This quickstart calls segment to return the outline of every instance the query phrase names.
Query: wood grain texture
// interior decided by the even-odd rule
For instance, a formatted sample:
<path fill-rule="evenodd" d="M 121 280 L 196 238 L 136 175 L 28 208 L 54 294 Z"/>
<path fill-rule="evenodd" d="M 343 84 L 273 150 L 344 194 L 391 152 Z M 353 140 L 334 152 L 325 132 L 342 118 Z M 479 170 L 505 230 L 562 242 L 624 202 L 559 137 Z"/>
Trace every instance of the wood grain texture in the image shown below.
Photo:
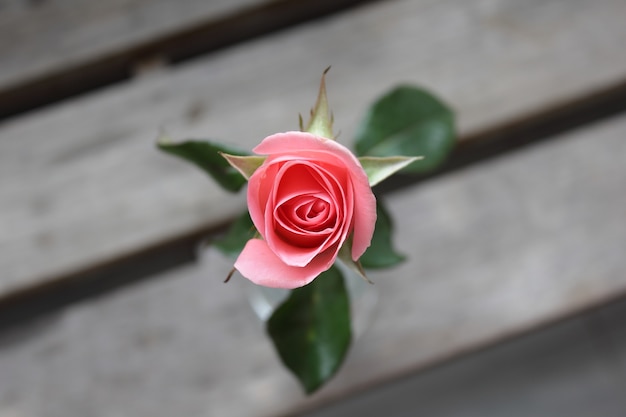
<path fill-rule="evenodd" d="M 95 94 L 0 124 L 0 268 L 4 273 L 0 280 L 0 295 L 55 279 L 163 241 L 223 222 L 243 207 L 242 197 L 227 196 L 195 169 L 156 152 L 153 144 L 160 128 L 177 137 L 207 137 L 249 148 L 267 134 L 297 128 L 297 112 L 305 113 L 312 104 L 318 78 L 327 64 L 334 64 L 328 79 L 330 99 L 343 143 L 349 143 L 360 116 L 370 101 L 398 82 L 411 82 L 431 87 L 458 111 L 458 124 L 463 137 L 529 117 L 623 82 L 626 75 L 626 55 L 619 52 L 626 41 L 626 29 L 621 18 L 626 12 L 626 3 L 620 0 L 580 1 L 449 0 L 441 1 L 402 1 L 377 3 L 217 53 L 174 70 L 166 70 Z"/>
<path fill-rule="evenodd" d="M 626 413 L 626 400 L 622 395 L 626 380 L 626 369 L 619 366 L 619 362 L 604 349 L 603 343 L 611 331 L 623 333 L 626 302 L 623 300 L 610 306 L 595 310 L 549 327 L 433 368 L 366 391 L 331 406 L 300 415 L 299 417 L 340 417 L 349 416 L 372 417 L 403 417 L 427 415 L 453 417 L 498 417 L 558 416 L 579 417 L 599 416 L 608 417 L 623 417 Z M 621 314 L 606 315 L 607 309 L 615 310 L 615 304 L 621 304 Z M 613 347 L 626 352 L 625 337 Z"/>
<path fill-rule="evenodd" d="M 119 82 L 151 69 L 181 62 L 210 52 L 354 6 L 365 0 L 278 0 L 194 1 L 169 2 L 162 0 L 117 0 L 100 4 L 94 1 L 56 0 L 30 1 L 19 0 L 0 3 L 0 53 L 3 57 L 0 67 L 0 120 Z"/>
<path fill-rule="evenodd" d="M 14 85 L 20 85 L 47 74 L 61 71 L 66 68 L 99 59 L 103 56 L 134 48 L 139 45 L 209 20 L 215 20 L 250 6 L 267 3 L 263 0 L 213 0 L 209 1 L 189 0 L 173 2 L 165 0 L 115 0 L 109 1 L 53 0 L 35 1 L 20 0 L 0 2 L 0 70 L 0 91 Z"/>
<path fill-rule="evenodd" d="M 404 374 L 605 301 L 626 293 L 625 260 L 626 224 L 624 220 L 626 169 L 622 159 L 626 148 L 626 117 L 622 117 L 425 183 L 410 192 L 391 195 L 387 201 L 398 222 L 397 243 L 410 257 L 401 267 L 370 276 L 377 284 L 370 290 L 379 292 L 379 304 L 370 328 L 357 341 L 339 375 L 315 397 L 304 399 L 296 382 L 281 367 L 246 301 L 246 281 L 238 277 L 225 286 L 221 281 L 232 265 L 212 250 L 201 263 L 164 274 L 160 278 L 66 310 L 21 333 L 3 335 L 0 344 L 0 414 L 62 417 L 126 415 L 155 417 L 176 415 L 269 417 L 313 407 L 357 389 Z"/>

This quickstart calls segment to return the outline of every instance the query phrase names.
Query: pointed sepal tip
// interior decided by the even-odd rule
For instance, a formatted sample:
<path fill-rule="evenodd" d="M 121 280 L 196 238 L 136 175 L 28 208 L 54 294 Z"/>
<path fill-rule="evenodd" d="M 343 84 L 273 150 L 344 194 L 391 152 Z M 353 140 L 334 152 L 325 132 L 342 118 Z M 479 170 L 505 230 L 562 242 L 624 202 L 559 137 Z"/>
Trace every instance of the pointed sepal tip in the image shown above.
<path fill-rule="evenodd" d="M 321 78 L 317 100 L 314 107 L 311 111 L 311 118 L 307 126 L 304 131 L 329 139 L 334 139 L 332 124 L 333 126 L 333 116 L 329 109 L 328 104 L 325 81 L 325 77 L 330 69 L 330 65 L 324 71 Z"/>

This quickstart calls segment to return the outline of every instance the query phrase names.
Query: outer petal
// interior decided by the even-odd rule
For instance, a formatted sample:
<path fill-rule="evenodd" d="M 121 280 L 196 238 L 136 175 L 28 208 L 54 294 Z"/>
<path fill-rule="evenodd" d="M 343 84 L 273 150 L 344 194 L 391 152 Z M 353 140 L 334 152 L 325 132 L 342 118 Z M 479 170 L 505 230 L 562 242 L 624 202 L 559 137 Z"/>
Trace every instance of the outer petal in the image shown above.
<path fill-rule="evenodd" d="M 268 287 L 290 289 L 301 287 L 309 283 L 332 265 L 336 251 L 321 254 L 304 267 L 296 267 L 290 266 L 281 261 L 271 250 L 268 246 L 266 242 L 260 239 L 250 239 L 237 259 L 234 265 L 237 270 L 245 277 L 256 284 Z"/>
<path fill-rule="evenodd" d="M 258 231 L 264 236 L 266 228 L 264 217 L 266 204 L 273 187 L 274 182 L 273 178 L 276 173 L 276 167 L 271 165 L 265 164 L 258 168 L 250 178 L 248 182 L 247 196 L 248 208 L 253 223 Z"/>
<path fill-rule="evenodd" d="M 304 150 L 333 150 L 339 156 L 347 162 L 360 167 L 358 160 L 346 147 L 331 139 L 320 137 L 307 132 L 291 131 L 289 132 L 279 133 L 268 136 L 258 145 L 253 150 L 254 153 L 262 155 L 284 154 L 295 153 Z"/>
<path fill-rule="evenodd" d="M 355 195 L 353 236 L 352 257 L 355 262 L 361 256 L 370 245 L 372 237 L 374 232 L 376 219 L 376 199 L 368 183 L 367 177 L 364 174 L 363 177 L 359 176 L 357 178 L 353 177 L 354 183 L 354 195 Z"/>

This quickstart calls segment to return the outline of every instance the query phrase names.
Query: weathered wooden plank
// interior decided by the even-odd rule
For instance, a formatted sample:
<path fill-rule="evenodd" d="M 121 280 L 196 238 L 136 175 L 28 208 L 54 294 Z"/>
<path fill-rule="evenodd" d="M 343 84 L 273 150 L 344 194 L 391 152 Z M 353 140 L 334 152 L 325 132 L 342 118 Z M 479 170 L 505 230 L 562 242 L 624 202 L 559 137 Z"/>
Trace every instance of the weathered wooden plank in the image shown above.
<path fill-rule="evenodd" d="M 359 0 L 322 1 L 262 0 L 209 1 L 187 0 L 172 2 L 165 0 L 117 0 L 104 2 L 72 0 L 29 1 L 18 0 L 0 3 L 0 118 L 12 115 L 124 79 L 148 66 L 180 61 L 231 44 L 353 5 Z"/>
<path fill-rule="evenodd" d="M 4 273 L 0 281 L 0 295 L 35 285 L 223 221 L 243 206 L 242 198 L 224 195 L 197 171 L 152 149 L 159 127 L 178 137 L 211 137 L 249 148 L 267 134 L 296 127 L 296 111 L 305 112 L 311 104 L 321 70 L 330 63 L 334 65 L 329 78 L 330 97 L 343 141 L 348 142 L 368 102 L 398 81 L 429 85 L 458 110 L 460 131 L 464 137 L 506 125 L 593 94 L 623 81 L 626 76 L 626 54 L 617 53 L 626 40 L 626 27 L 622 23 L 626 3 L 618 0 L 602 0 L 595 2 L 555 0 L 530 2 L 445 0 L 439 1 L 378 3 L 216 54 L 180 68 L 161 72 L 51 109 L 6 122 L 0 128 L 0 268 Z"/>
<path fill-rule="evenodd" d="M 0 2 L 0 54 L 3 58 L 0 62 L 0 90 L 32 80 L 63 69 L 101 58 L 105 55 L 134 48 L 139 44 L 152 41 L 188 27 L 197 25 L 207 20 L 216 20 L 226 15 L 235 13 L 243 8 L 265 3 L 264 0 L 211 1 L 187 0 L 176 2 L 156 0 L 119 0 L 103 2 L 72 0 L 58 0 L 37 2 L 24 1 Z"/>
<path fill-rule="evenodd" d="M 0 2 L 0 53 L 3 58 L 0 64 L 0 87 L 5 88 L 9 85 L 22 83 L 30 78 L 84 61 L 92 60 L 116 50 L 130 49 L 142 42 L 146 42 L 203 22 L 207 19 L 216 19 L 254 5 L 263 4 L 264 0 L 210 1 L 186 0 L 174 3 L 160 0 L 119 0 L 103 2 L 72 0 L 57 0 L 36 2 L 24 1 Z"/>
<path fill-rule="evenodd" d="M 0 345 L 0 414 L 60 417 L 124 415 L 157 417 L 174 415 L 273 416 L 318 405 L 360 387 L 371 385 L 518 333 L 626 293 L 625 267 L 626 227 L 624 220 L 626 172 L 623 156 L 626 151 L 626 117 L 615 120 L 440 177 L 413 190 L 388 196 L 388 204 L 398 220 L 397 242 L 410 257 L 404 266 L 371 276 L 377 284 L 369 290 L 379 292 L 379 303 L 369 330 L 358 341 L 337 378 L 310 400 L 304 399 L 295 382 L 279 364 L 246 302 L 244 279 L 236 278 L 226 286 L 220 281 L 232 265 L 212 251 L 202 264 L 164 274 L 161 278 L 69 308 L 23 334 L 5 334 Z"/>
<path fill-rule="evenodd" d="M 626 382 L 626 368 L 620 367 L 619 361 L 602 347 L 610 331 L 623 332 L 626 302 L 622 300 L 616 304 L 621 304 L 621 313 L 607 319 L 605 314 L 607 306 L 516 339 L 420 373 L 366 391 L 331 406 L 300 415 L 299 417 L 342 417 L 346 416 L 377 417 L 383 415 L 390 417 L 404 417 L 408 415 L 437 415 L 451 417 L 470 417 L 501 416 L 513 417 L 548 416 L 587 417 L 591 416 L 622 417 L 626 414 L 626 400 L 623 395 L 623 387 Z M 615 348 L 622 352 L 626 351 L 625 338 Z"/>

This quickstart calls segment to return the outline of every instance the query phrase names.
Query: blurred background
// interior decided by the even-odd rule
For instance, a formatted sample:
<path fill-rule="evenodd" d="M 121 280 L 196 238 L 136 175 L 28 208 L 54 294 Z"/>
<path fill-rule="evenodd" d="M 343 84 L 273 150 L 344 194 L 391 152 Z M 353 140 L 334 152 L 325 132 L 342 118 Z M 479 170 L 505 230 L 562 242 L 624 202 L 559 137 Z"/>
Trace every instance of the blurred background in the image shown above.
<path fill-rule="evenodd" d="M 626 163 L 626 25 L 624 0 L 203 0 L 0 0 L 0 417 L 223 416 L 617 416 L 626 416 L 626 302 Z M 222 284 L 233 263 L 201 243 L 222 231 L 245 206 L 244 196 L 223 192 L 199 170 L 156 151 L 155 141 L 163 132 L 174 138 L 206 138 L 249 149 L 270 133 L 298 129 L 298 113 L 305 114 L 314 102 L 320 75 L 329 64 L 328 93 L 340 141 L 349 146 L 370 103 L 397 84 L 422 85 L 455 109 L 458 141 L 446 164 L 431 174 L 396 181 L 379 190 L 396 221 L 395 244 L 409 259 L 399 267 L 372 273 L 376 303 L 340 372 L 327 386 L 308 399 L 280 363 L 248 301 L 252 288 L 240 277 Z"/>

